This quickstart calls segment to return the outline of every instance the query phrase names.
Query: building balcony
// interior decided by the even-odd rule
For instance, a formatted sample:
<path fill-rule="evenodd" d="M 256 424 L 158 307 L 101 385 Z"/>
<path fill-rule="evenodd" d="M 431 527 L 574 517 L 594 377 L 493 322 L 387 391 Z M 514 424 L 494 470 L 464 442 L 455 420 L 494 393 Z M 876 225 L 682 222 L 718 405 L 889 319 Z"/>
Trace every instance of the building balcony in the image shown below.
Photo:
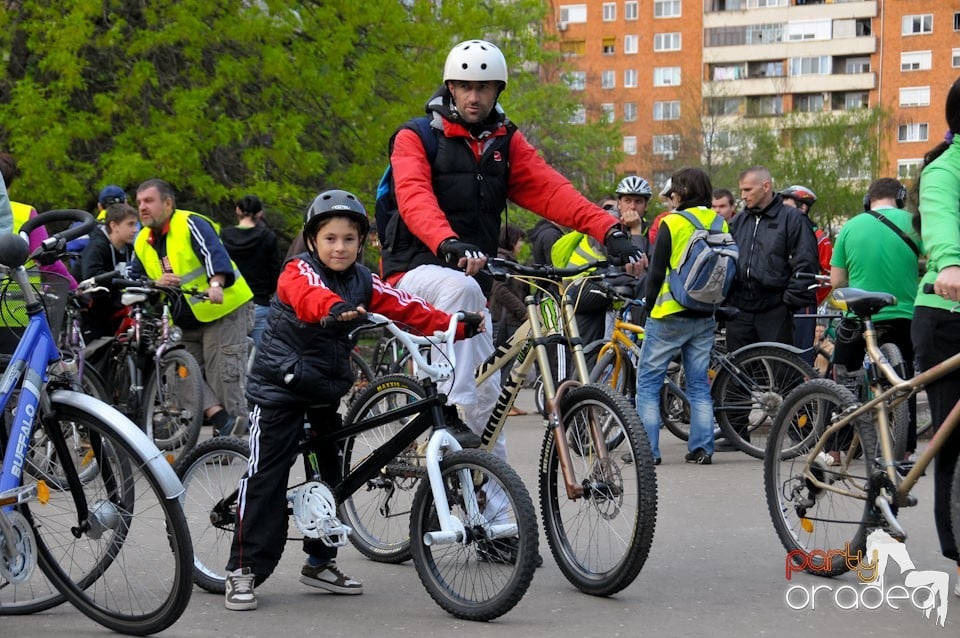
<path fill-rule="evenodd" d="M 702 90 L 703 97 L 727 97 L 788 94 L 793 93 L 820 93 L 862 91 L 868 91 L 876 88 L 876 73 L 867 73 L 791 76 L 768 78 L 755 78 L 725 81 L 703 81 Z"/>
<path fill-rule="evenodd" d="M 736 63 L 754 60 L 780 60 L 798 57 L 871 55 L 877 51 L 877 39 L 873 36 L 863 36 L 859 37 L 837 38 L 826 40 L 812 40 L 792 42 L 781 42 L 766 44 L 756 44 L 710 47 L 703 47 L 703 60 L 704 64 L 719 63 Z"/>
<path fill-rule="evenodd" d="M 731 10 L 717 10 L 710 7 L 731 6 L 730 3 L 721 3 L 721 0 L 705 0 L 703 19 L 703 28 L 782 22 L 807 20 L 872 18 L 878 16 L 876 0 L 870 0 L 847 2 L 827 2 L 819 4 L 811 4 L 780 7 L 751 8 Z"/>

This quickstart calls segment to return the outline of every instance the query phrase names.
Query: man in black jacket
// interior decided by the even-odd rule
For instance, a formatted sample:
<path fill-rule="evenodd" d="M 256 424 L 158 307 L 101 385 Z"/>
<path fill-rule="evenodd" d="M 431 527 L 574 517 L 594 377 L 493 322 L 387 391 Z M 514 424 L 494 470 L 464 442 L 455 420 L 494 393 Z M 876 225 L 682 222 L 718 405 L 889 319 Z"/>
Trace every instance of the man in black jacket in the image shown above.
<path fill-rule="evenodd" d="M 738 272 L 728 303 L 741 311 L 737 317 L 727 322 L 726 329 L 727 348 L 731 352 L 743 346 L 760 341 L 772 341 L 793 344 L 793 313 L 799 308 L 814 304 L 815 292 L 809 289 L 812 280 L 793 276 L 798 273 L 819 273 L 816 238 L 810 225 L 797 209 L 784 205 L 780 195 L 773 191 L 771 175 L 768 169 L 758 166 L 743 171 L 739 177 L 739 186 L 745 205 L 744 212 L 733 217 L 730 227 L 739 248 Z"/>

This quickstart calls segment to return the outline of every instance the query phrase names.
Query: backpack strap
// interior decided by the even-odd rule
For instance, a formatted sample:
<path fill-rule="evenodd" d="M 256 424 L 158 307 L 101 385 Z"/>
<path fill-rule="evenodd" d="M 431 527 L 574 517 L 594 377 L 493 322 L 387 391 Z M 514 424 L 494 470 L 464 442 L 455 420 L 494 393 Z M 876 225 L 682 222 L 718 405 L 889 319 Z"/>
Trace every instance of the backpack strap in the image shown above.
<path fill-rule="evenodd" d="M 920 256 L 920 250 L 914 241 L 890 220 L 880 213 L 874 210 L 869 210 L 868 213 L 877 219 L 897 234 L 910 248 L 919 259 Z"/>

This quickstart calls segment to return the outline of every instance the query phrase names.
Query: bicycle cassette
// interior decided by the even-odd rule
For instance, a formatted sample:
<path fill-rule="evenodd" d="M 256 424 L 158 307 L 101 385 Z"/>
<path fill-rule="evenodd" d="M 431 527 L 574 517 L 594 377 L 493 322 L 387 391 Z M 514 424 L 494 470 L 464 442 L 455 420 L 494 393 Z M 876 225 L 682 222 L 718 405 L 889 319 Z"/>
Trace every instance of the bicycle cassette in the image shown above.
<path fill-rule="evenodd" d="M 336 515 L 336 506 L 334 497 L 328 486 L 321 482 L 308 482 L 297 489 L 291 497 L 295 522 L 302 533 L 309 538 L 318 538 L 326 545 L 332 547 L 340 547 L 346 545 L 351 528 L 340 522 Z"/>

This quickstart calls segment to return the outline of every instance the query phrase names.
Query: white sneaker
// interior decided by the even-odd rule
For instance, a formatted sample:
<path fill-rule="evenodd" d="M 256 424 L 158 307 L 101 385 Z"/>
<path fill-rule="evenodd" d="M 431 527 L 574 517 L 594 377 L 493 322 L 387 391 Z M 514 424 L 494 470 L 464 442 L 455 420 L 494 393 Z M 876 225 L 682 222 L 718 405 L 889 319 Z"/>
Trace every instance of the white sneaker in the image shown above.
<path fill-rule="evenodd" d="M 236 611 L 251 610 L 257 609 L 257 601 L 254 591 L 255 576 L 249 568 L 241 568 L 228 573 L 226 578 L 225 599 L 225 609 Z"/>

